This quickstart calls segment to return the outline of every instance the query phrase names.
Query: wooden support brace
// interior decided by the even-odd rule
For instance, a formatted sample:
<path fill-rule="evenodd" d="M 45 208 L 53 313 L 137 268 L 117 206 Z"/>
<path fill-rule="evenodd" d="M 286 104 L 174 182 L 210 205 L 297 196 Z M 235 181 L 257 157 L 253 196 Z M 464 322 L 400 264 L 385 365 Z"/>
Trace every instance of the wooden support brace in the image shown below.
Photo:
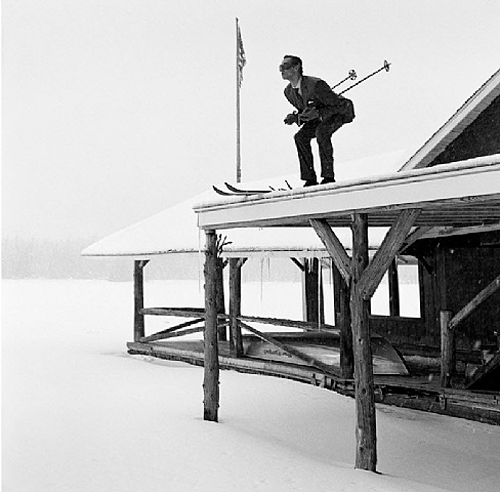
<path fill-rule="evenodd" d="M 303 272 L 305 269 L 304 264 L 296 258 L 294 257 L 290 257 L 291 261 Z"/>
<path fill-rule="evenodd" d="M 206 233 L 206 246 L 204 271 L 205 283 L 205 319 L 204 342 L 204 381 L 203 385 L 204 393 L 204 420 L 218 422 L 219 394 L 219 371 L 217 329 L 217 253 L 217 238 L 214 230 L 208 230 Z"/>
<path fill-rule="evenodd" d="M 161 331 L 151 335 L 142 337 L 139 340 L 139 342 L 145 343 L 162 339 L 167 338 L 173 333 L 181 329 L 204 321 L 204 318 L 197 318 L 199 319 L 192 320 L 175 326 Z M 185 334 L 184 332 L 181 334 Z"/>
<path fill-rule="evenodd" d="M 345 281 L 348 285 L 351 274 L 350 259 L 344 247 L 325 219 L 311 219 L 310 222 L 311 225 L 326 248 Z"/>
<path fill-rule="evenodd" d="M 434 229 L 438 229 L 428 226 L 424 227 L 420 226 L 422 227 L 417 227 L 410 233 L 406 237 L 401 248 L 401 254 L 414 243 L 418 240 L 424 237 Z"/>
<path fill-rule="evenodd" d="M 362 293 L 363 298 L 366 300 L 370 299 L 378 286 L 389 266 L 397 254 L 409 231 L 420 213 L 420 209 L 405 209 L 400 212 L 395 222 L 387 233 L 380 247 L 375 254 L 371 262 L 364 271 L 358 286 Z"/>
<path fill-rule="evenodd" d="M 452 330 L 468 316 L 483 302 L 493 294 L 500 288 L 500 275 L 499 275 L 479 293 L 463 308 L 453 317 L 449 323 L 449 329 Z"/>

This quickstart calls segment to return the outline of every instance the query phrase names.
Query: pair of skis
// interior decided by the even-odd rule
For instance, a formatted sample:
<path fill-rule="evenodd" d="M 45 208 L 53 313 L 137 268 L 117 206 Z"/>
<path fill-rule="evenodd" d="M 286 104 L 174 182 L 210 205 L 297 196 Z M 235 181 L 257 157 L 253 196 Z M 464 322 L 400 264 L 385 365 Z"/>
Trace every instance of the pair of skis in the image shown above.
<path fill-rule="evenodd" d="M 224 196 L 246 196 L 262 194 L 268 193 L 274 191 L 284 191 L 287 189 L 276 189 L 271 186 L 267 189 L 242 189 L 234 186 L 229 183 L 225 182 L 224 184 L 228 190 L 221 189 L 215 186 L 213 186 L 214 191 L 218 194 Z M 289 181 L 285 181 L 287 185 L 289 190 L 293 189 L 288 182 Z"/>

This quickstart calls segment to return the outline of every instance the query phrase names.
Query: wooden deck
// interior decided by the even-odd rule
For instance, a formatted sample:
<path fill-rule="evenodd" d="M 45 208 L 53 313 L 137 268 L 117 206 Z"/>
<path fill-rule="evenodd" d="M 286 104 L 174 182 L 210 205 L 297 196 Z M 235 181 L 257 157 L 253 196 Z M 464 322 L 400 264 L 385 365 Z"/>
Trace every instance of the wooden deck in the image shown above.
<path fill-rule="evenodd" d="M 431 374 L 426 376 L 419 375 L 401 376 L 375 375 L 375 402 L 458 417 L 466 418 L 491 424 L 500 425 L 500 393 L 444 388 L 440 387 L 439 376 Z M 331 374 L 327 374 L 313 367 L 246 357 L 236 358 L 230 355 L 228 342 L 219 342 L 219 365 L 221 369 L 285 378 L 311 384 L 353 397 L 354 393 L 354 381 L 340 378 Z M 127 344 L 130 355 L 146 355 L 163 359 L 181 361 L 200 366 L 204 366 L 204 348 L 202 340 L 168 340 L 170 341 L 131 342 Z"/>

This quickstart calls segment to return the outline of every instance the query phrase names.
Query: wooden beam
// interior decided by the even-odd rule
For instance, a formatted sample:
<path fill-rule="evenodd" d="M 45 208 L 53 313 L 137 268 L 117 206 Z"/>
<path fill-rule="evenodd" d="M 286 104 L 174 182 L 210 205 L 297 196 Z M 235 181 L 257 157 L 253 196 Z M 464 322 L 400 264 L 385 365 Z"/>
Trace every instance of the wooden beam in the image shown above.
<path fill-rule="evenodd" d="M 467 317 L 483 302 L 487 299 L 493 294 L 500 288 L 500 275 L 499 275 L 479 293 L 465 306 L 453 317 L 449 323 L 449 329 L 453 330 Z"/>
<path fill-rule="evenodd" d="M 205 281 L 205 319 L 204 342 L 204 420 L 218 422 L 219 395 L 219 369 L 218 354 L 217 331 L 217 258 L 218 254 L 217 249 L 217 238 L 214 230 L 208 230 L 206 233 L 206 247 L 204 273 Z"/>
<path fill-rule="evenodd" d="M 150 307 L 141 309 L 141 313 L 145 315 L 165 316 L 194 318 L 197 317 L 204 316 L 204 309 L 200 308 L 176 307 Z M 222 314 L 218 317 L 223 317 L 226 316 Z"/>
<path fill-rule="evenodd" d="M 247 330 L 253 333 L 265 341 L 285 352 L 317 368 L 326 374 L 337 376 L 339 375 L 335 367 L 325 364 L 318 360 L 292 347 L 278 341 L 273 337 L 254 328 L 245 323 L 241 322 L 241 325 Z"/>
<path fill-rule="evenodd" d="M 299 321 L 287 319 L 262 317 L 241 315 L 238 320 L 244 321 L 260 323 L 269 324 L 276 326 L 282 326 L 303 329 L 301 330 L 308 331 L 316 331 L 328 333 L 333 333 L 337 334 L 339 332 L 335 326 L 327 324 L 323 324 L 318 327 L 317 323 L 313 323 L 305 321 Z"/>
<path fill-rule="evenodd" d="M 407 235 L 414 223 L 420 213 L 420 209 L 405 209 L 400 212 L 395 222 L 389 230 L 384 238 L 380 247 L 375 254 L 371 262 L 363 273 L 358 287 L 362 292 L 363 298 L 366 300 L 370 299 L 378 286 L 389 266 L 397 254 Z"/>
<path fill-rule="evenodd" d="M 311 219 L 309 222 L 326 248 L 345 281 L 348 285 L 351 274 L 350 259 L 343 245 L 329 225 L 325 219 Z"/>
<path fill-rule="evenodd" d="M 364 270 L 368 264 L 368 227 L 366 214 L 353 214 L 352 231 L 353 237 L 352 248 L 351 308 L 354 357 L 355 392 L 356 408 L 356 456 L 355 467 L 376 472 L 377 459 L 376 424 L 374 387 L 373 366 L 370 335 L 369 316 L 369 303 L 363 297 L 363 293 L 359 286 Z"/>
<path fill-rule="evenodd" d="M 239 258 L 229 258 L 229 305 L 230 327 L 230 348 L 231 354 L 235 357 L 240 357 L 244 354 L 242 339 L 241 328 L 238 322 L 238 317 L 241 313 L 241 273 L 242 263 Z"/>
<path fill-rule="evenodd" d="M 137 341 L 145 335 L 145 325 L 144 316 L 142 312 L 144 305 L 144 282 L 143 269 L 150 260 L 134 260 L 134 272 L 133 276 L 134 280 L 134 341 Z"/>
<path fill-rule="evenodd" d="M 441 350 L 441 387 L 451 387 L 451 382 L 455 369 L 455 330 L 450 329 L 449 322 L 451 318 L 451 312 L 443 309 L 440 313 Z"/>

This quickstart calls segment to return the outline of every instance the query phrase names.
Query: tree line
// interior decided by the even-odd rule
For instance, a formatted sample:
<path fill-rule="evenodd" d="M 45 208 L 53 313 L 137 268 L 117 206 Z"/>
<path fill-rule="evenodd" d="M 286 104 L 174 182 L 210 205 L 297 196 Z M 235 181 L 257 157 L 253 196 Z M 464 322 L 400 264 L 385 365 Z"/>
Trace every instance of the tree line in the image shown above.
<path fill-rule="evenodd" d="M 50 279 L 100 279 L 114 281 L 131 281 L 133 276 L 133 258 L 125 257 L 107 257 L 97 258 L 81 256 L 81 251 L 99 238 L 86 238 L 62 240 L 14 238 L 2 238 L 2 278 L 13 279 L 45 278 Z M 203 255 L 198 253 L 178 253 L 154 257 L 146 267 L 145 276 L 146 280 L 169 279 L 199 279 L 203 274 Z M 300 272 L 289 258 L 274 258 L 250 260 L 243 269 L 244 280 L 251 281 L 269 280 L 274 281 L 300 281 Z"/>

